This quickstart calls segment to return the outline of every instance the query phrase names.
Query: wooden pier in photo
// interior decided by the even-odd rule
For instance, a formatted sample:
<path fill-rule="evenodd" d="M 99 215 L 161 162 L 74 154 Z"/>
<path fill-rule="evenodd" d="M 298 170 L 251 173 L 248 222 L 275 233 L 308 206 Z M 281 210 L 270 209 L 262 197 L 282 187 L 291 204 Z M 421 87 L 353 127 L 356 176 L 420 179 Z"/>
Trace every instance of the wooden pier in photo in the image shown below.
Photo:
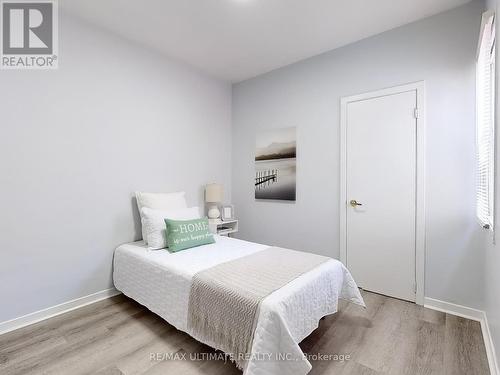
<path fill-rule="evenodd" d="M 278 177 L 278 170 L 267 170 L 269 171 L 264 171 L 256 172 L 255 182 L 255 186 L 257 187 L 266 186 L 265 184 L 269 185 L 270 184 L 276 182 Z"/>

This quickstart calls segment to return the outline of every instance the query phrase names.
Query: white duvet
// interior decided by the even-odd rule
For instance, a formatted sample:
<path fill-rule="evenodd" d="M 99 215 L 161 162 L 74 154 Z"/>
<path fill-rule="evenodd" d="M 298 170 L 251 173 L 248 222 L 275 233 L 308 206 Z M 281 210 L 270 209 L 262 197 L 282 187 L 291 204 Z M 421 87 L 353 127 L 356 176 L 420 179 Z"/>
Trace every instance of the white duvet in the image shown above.
<path fill-rule="evenodd" d="M 304 356 L 298 344 L 314 330 L 322 317 L 336 312 L 339 297 L 364 306 L 363 300 L 356 285 L 347 269 L 339 262 L 333 259 L 311 271 L 307 272 L 264 299 L 260 307 L 250 358 L 245 367 L 244 375 L 302 375 L 310 372 L 311 364 Z M 188 333 L 187 324 L 189 294 L 193 275 L 202 270 L 267 248 L 268 246 L 215 235 L 216 243 L 173 253 L 163 250 L 149 251 L 142 241 L 120 246 L 115 250 L 113 279 L 116 288 L 157 314 L 178 329 Z"/>

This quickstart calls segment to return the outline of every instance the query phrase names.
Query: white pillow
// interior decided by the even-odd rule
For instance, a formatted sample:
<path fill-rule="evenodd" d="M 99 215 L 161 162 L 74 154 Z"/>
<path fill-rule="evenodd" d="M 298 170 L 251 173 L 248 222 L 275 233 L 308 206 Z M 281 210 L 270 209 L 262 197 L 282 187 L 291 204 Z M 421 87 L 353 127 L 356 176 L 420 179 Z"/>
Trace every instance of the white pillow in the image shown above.
<path fill-rule="evenodd" d="M 138 208 L 140 214 L 141 222 L 143 218 L 142 209 L 145 207 L 158 210 L 175 210 L 187 208 L 187 203 L 185 197 L 185 192 L 163 193 L 150 193 L 136 192 L 136 197 Z M 147 237 L 145 236 L 144 227 L 142 230 L 142 236 L 145 243 L 147 244 Z"/>
<path fill-rule="evenodd" d="M 144 240 L 147 240 L 148 248 L 152 250 L 162 249 L 167 247 L 167 236 L 165 219 L 182 220 L 200 219 L 200 209 L 197 207 L 186 208 L 177 210 L 157 210 L 144 207 L 141 211 L 143 216 L 142 221 L 142 227 L 145 234 Z"/>

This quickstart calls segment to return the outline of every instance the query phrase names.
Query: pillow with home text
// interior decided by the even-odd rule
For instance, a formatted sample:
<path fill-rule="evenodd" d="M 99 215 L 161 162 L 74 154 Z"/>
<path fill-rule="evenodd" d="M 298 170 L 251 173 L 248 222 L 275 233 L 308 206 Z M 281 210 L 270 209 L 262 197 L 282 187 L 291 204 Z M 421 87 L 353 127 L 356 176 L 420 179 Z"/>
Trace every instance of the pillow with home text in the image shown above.
<path fill-rule="evenodd" d="M 167 230 L 167 242 L 169 251 L 175 252 L 198 246 L 215 243 L 215 241 L 213 236 L 209 229 L 208 219 L 206 218 L 190 220 L 174 220 L 166 218 L 165 222 Z"/>

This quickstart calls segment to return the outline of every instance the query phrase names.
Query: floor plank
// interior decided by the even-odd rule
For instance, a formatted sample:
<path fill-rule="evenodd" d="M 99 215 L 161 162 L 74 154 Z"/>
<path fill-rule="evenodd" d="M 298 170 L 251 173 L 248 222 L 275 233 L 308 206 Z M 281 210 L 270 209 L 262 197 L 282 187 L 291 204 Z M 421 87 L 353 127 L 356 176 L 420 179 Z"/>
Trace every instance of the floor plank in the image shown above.
<path fill-rule="evenodd" d="M 120 295 L 0 336 L 0 371 L 2 375 L 46 374 L 149 375 L 161 374 L 212 375 L 236 375 L 241 373 L 232 363 L 222 360 L 205 360 L 202 356 L 221 354 L 179 331 L 136 302 Z M 489 375 L 488 364 L 480 324 L 476 322 L 421 307 L 414 304 L 363 291 L 367 309 L 341 301 L 338 313 L 321 320 L 318 328 L 300 344 L 303 351 L 311 356 L 312 370 L 310 374 L 319 375 L 432 375 L 437 374 L 462 375 Z M 155 357 L 156 354 L 178 353 L 177 360 Z M 329 361 L 319 354 L 330 355 Z"/>

